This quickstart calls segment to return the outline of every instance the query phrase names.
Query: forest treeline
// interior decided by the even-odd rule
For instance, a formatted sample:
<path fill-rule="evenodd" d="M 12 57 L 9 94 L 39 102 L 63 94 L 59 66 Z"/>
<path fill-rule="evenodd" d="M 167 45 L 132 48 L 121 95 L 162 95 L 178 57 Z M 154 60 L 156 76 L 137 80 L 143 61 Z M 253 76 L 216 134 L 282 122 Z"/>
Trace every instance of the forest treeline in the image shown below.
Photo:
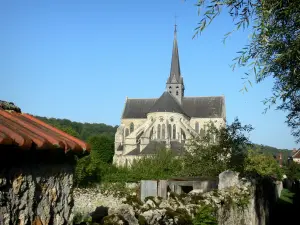
<path fill-rule="evenodd" d="M 43 121 L 48 124 L 58 128 L 73 136 L 85 141 L 94 136 L 102 135 L 106 135 L 112 137 L 113 139 L 116 132 L 118 126 L 113 126 L 107 125 L 103 123 L 86 123 L 74 122 L 70 120 L 66 119 L 48 118 L 47 117 L 35 116 L 37 118 Z"/>

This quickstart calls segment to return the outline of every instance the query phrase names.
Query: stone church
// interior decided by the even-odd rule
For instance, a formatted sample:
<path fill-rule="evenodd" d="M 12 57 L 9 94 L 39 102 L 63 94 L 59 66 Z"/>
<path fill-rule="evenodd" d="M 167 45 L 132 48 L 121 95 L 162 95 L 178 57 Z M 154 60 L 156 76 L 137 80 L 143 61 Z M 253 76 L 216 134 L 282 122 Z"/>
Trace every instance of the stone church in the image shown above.
<path fill-rule="evenodd" d="M 211 121 L 218 127 L 225 125 L 226 112 L 224 96 L 190 97 L 185 97 L 185 87 L 183 78 L 181 74 L 178 49 L 176 25 L 175 26 L 170 74 L 167 80 L 165 90 L 159 98 L 149 98 L 145 99 L 137 98 L 127 98 L 124 107 L 120 124 L 115 135 L 115 152 L 113 160 L 115 165 L 120 166 L 130 165 L 133 160 L 145 156 L 153 154 L 163 148 L 169 149 L 178 155 L 183 152 L 190 139 L 199 135 L 204 135 L 206 124 Z"/>

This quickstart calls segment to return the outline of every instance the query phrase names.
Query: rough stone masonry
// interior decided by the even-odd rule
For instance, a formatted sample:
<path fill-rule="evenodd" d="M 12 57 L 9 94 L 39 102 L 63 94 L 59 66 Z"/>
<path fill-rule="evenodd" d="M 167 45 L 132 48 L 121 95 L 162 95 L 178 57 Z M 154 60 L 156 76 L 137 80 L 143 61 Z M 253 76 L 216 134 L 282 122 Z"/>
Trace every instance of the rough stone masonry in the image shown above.
<path fill-rule="evenodd" d="M 44 224 L 42 225 L 51 224 L 69 224 L 72 219 L 72 214 L 73 200 L 72 196 L 73 176 L 72 167 L 65 164 L 59 165 L 31 165 L 31 166 L 7 169 L 2 169 L 0 173 L 0 225 L 18 224 L 20 225 L 31 224 Z"/>

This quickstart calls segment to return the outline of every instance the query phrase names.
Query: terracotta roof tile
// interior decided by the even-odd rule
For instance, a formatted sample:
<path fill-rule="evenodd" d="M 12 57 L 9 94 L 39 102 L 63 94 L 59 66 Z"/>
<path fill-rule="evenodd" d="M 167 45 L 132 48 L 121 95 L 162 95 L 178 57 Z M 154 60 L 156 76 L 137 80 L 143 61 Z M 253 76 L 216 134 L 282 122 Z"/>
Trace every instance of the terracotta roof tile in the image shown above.
<path fill-rule="evenodd" d="M 293 158 L 300 158 L 300 149 L 298 150 L 293 150 L 292 155 Z"/>
<path fill-rule="evenodd" d="M 75 152 L 81 152 L 90 151 L 89 145 L 82 141 L 66 133 L 47 124 L 28 114 L 20 113 L 16 110 L 11 110 L 7 111 L 0 107 L 0 145 L 14 145 L 22 149 L 31 149 L 34 145 L 36 149 L 64 149 L 66 153 L 67 151 L 71 150 Z"/>

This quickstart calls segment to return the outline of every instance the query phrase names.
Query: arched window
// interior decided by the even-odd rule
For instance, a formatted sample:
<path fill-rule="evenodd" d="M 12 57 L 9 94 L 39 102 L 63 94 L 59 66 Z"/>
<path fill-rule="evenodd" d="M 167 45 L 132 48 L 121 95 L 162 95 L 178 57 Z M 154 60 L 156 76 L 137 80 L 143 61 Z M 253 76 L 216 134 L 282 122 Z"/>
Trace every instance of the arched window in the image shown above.
<path fill-rule="evenodd" d="M 162 124 L 162 139 L 165 139 L 165 124 Z"/>
<path fill-rule="evenodd" d="M 157 129 L 157 139 L 160 139 L 161 137 L 161 126 L 162 125 L 158 124 Z"/>
<path fill-rule="evenodd" d="M 131 134 L 134 130 L 134 124 L 132 123 L 130 123 L 130 132 Z"/>
<path fill-rule="evenodd" d="M 170 139 L 172 136 L 172 132 L 171 134 L 172 130 L 172 125 L 170 124 L 168 124 L 168 135 Z"/>
<path fill-rule="evenodd" d="M 202 127 L 200 130 L 200 136 L 203 137 L 204 137 L 205 133 L 204 129 Z"/>
<path fill-rule="evenodd" d="M 125 130 L 125 136 L 126 138 L 129 134 L 129 129 L 127 127 Z"/>
<path fill-rule="evenodd" d="M 182 140 L 185 140 L 186 138 L 185 132 L 181 129 Z"/>
<path fill-rule="evenodd" d="M 179 92 L 177 91 L 176 91 L 176 92 L 177 97 Z"/>
<path fill-rule="evenodd" d="M 199 132 L 199 122 L 196 122 L 195 125 L 195 130 L 198 134 Z"/>
<path fill-rule="evenodd" d="M 150 140 L 154 139 L 153 138 L 153 128 L 152 126 L 150 133 Z"/>
<path fill-rule="evenodd" d="M 174 123 L 173 128 L 173 139 L 176 139 L 176 125 Z"/>

